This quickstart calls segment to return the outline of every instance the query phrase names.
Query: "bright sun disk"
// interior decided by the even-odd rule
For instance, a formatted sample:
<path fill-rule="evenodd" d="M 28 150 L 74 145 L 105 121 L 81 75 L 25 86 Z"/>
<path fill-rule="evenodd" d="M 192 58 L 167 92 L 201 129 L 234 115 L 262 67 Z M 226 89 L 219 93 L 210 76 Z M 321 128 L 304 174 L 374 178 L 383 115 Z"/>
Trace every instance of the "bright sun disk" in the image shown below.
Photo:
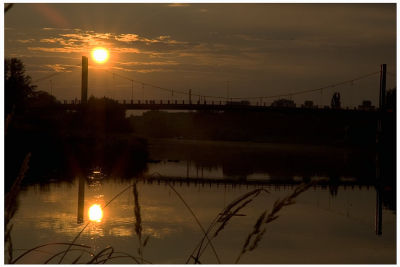
<path fill-rule="evenodd" d="M 92 56 L 95 61 L 99 63 L 103 63 L 107 61 L 109 56 L 109 52 L 104 48 L 99 47 L 92 50 Z"/>

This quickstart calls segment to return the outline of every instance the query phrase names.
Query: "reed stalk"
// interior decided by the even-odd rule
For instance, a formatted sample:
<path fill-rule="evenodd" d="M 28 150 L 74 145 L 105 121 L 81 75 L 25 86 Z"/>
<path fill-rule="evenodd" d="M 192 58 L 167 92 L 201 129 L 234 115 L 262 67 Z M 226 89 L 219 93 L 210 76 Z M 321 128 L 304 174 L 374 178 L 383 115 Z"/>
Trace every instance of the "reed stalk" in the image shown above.
<path fill-rule="evenodd" d="M 142 235 L 142 224 L 140 207 L 139 200 L 139 196 L 137 188 L 137 182 L 135 181 L 133 185 L 134 205 L 135 205 L 134 209 L 135 223 L 135 232 L 138 237 L 139 245 L 138 252 L 139 256 L 143 259 L 143 254 Z M 147 242 L 148 238 L 147 240 L 146 238 L 146 244 Z M 144 261 L 140 262 L 143 263 L 143 262 Z"/>
<path fill-rule="evenodd" d="M 274 202 L 271 212 L 267 214 L 267 210 L 265 210 L 261 213 L 253 227 L 252 231 L 250 232 L 245 241 L 240 252 L 235 261 L 235 264 L 237 264 L 243 255 L 247 252 L 253 251 L 256 248 L 263 237 L 266 231 L 266 225 L 277 219 L 279 217 L 278 212 L 282 210 L 285 207 L 291 205 L 295 203 L 295 199 L 302 193 L 309 189 L 313 184 L 312 182 L 307 184 L 301 184 L 295 188 L 293 192 L 281 200 L 279 199 Z"/>
<path fill-rule="evenodd" d="M 208 241 L 216 258 L 218 263 L 220 264 L 221 262 L 219 257 L 207 233 L 202 225 L 193 211 L 187 203 L 183 198 L 175 189 L 170 183 L 167 183 L 170 188 L 172 189 L 182 202 L 191 214 L 202 231 L 204 235 Z"/>

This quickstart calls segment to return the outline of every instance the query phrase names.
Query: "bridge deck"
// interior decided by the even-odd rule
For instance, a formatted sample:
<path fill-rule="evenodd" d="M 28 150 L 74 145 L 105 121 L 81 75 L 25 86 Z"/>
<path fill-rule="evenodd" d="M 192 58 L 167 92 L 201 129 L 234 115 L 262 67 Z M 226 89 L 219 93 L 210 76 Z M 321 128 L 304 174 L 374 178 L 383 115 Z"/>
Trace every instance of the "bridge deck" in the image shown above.
<path fill-rule="evenodd" d="M 205 103 L 207 104 L 169 103 L 119 103 L 120 107 L 126 110 L 199 110 L 222 111 L 277 111 L 275 110 L 284 111 L 297 111 L 301 110 L 308 111 L 323 111 L 328 112 L 332 111 L 339 112 L 375 112 L 375 110 L 346 109 L 317 108 L 295 107 L 276 107 L 260 105 L 243 105 L 211 104 Z M 70 103 L 66 104 L 59 105 L 59 108 L 65 110 L 77 110 L 82 108 L 82 105 L 78 103 Z"/>

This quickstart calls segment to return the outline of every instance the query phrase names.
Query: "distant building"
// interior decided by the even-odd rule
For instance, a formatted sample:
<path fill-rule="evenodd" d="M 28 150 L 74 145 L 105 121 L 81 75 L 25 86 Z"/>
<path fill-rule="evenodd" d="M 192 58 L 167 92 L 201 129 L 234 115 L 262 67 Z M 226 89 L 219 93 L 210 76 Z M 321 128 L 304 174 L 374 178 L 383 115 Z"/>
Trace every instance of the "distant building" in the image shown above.
<path fill-rule="evenodd" d="M 286 99 L 278 99 L 280 100 L 276 100 L 270 105 L 273 107 L 285 107 L 294 108 L 296 107 L 296 103 L 295 105 L 294 101 Z"/>
<path fill-rule="evenodd" d="M 358 108 L 360 110 L 373 110 L 375 109 L 374 105 L 373 107 L 371 101 L 367 100 L 364 100 L 362 103 L 362 105 L 359 105 Z"/>

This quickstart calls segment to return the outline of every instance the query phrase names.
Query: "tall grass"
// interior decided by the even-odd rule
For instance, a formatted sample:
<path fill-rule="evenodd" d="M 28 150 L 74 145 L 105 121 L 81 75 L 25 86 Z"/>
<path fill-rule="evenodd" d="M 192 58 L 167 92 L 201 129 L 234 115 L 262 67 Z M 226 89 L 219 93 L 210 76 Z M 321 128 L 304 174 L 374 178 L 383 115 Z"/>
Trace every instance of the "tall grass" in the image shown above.
<path fill-rule="evenodd" d="M 21 188 L 21 184 L 29 167 L 29 161 L 32 153 L 28 153 L 25 157 L 20 169 L 19 174 L 17 178 L 14 182 L 9 192 L 5 196 L 5 222 L 4 220 L 5 228 L 5 244 L 8 249 L 8 260 L 10 264 L 13 259 L 13 245 L 11 236 L 11 232 L 14 224 L 10 224 L 11 220 L 15 214 L 17 207 L 17 199 Z"/>
<path fill-rule="evenodd" d="M 307 190 L 313 183 L 309 183 L 307 184 L 302 184 L 295 188 L 293 192 L 284 198 L 280 200 L 280 199 L 276 200 L 273 205 L 272 210 L 268 213 L 267 209 L 262 212 L 259 216 L 254 225 L 252 230 L 247 237 L 242 247 L 241 251 L 235 261 L 237 264 L 241 258 L 246 252 L 250 252 L 256 248 L 263 237 L 266 231 L 266 225 L 275 220 L 279 217 L 278 213 L 285 207 L 294 204 L 296 197 Z"/>
<path fill-rule="evenodd" d="M 264 189 L 256 189 L 244 194 L 231 202 L 219 213 L 211 223 L 208 228 L 204 236 L 191 254 L 186 261 L 186 263 L 190 263 L 190 259 L 193 259 L 195 263 L 199 263 L 201 256 L 208 246 L 208 245 L 212 245 L 211 240 L 207 238 L 207 243 L 203 246 L 205 240 L 207 236 L 211 233 L 214 228 L 218 226 L 213 235 L 212 234 L 212 239 L 216 238 L 220 232 L 224 229 L 230 220 L 241 210 L 245 207 L 251 202 L 262 192 L 269 192 Z M 215 249 L 212 250 L 215 251 Z"/>
<path fill-rule="evenodd" d="M 269 193 L 269 191 L 263 188 L 253 190 L 242 195 L 228 204 L 215 218 L 211 223 L 206 232 L 203 227 L 192 210 L 179 193 L 175 190 L 173 186 L 168 183 L 169 186 L 182 201 L 195 219 L 201 230 L 203 231 L 204 235 L 187 260 L 186 263 L 190 263 L 191 258 L 195 264 L 201 263 L 200 258 L 206 249 L 208 245 L 210 245 L 218 263 L 222 263 L 212 243 L 212 239 L 216 238 L 221 231 L 225 229 L 229 221 L 250 203 L 258 197 L 262 193 Z M 310 183 L 306 184 L 301 184 L 290 194 L 281 200 L 280 199 L 276 200 L 270 212 L 266 209 L 260 214 L 254 225 L 252 230 L 247 237 L 242 247 L 241 251 L 234 262 L 238 263 L 241 258 L 245 253 L 256 249 L 259 243 L 262 239 L 266 231 L 266 225 L 275 220 L 279 217 L 278 212 L 286 206 L 294 204 L 297 197 L 311 187 L 314 183 Z M 210 239 L 209 235 L 213 231 L 215 232 Z M 207 238 L 207 242 L 203 247 L 203 245 Z"/>
<path fill-rule="evenodd" d="M 144 252 L 144 248 L 147 244 L 150 237 L 150 235 L 149 235 L 145 238 L 143 242 L 142 241 L 142 222 L 140 205 L 139 200 L 139 195 L 137 187 L 137 181 L 135 181 L 133 185 L 134 204 L 135 206 L 134 210 L 135 222 L 135 232 L 138 238 L 139 245 L 138 252 L 139 255 L 141 260 L 141 263 L 144 263 L 144 258 L 143 254 Z"/>

